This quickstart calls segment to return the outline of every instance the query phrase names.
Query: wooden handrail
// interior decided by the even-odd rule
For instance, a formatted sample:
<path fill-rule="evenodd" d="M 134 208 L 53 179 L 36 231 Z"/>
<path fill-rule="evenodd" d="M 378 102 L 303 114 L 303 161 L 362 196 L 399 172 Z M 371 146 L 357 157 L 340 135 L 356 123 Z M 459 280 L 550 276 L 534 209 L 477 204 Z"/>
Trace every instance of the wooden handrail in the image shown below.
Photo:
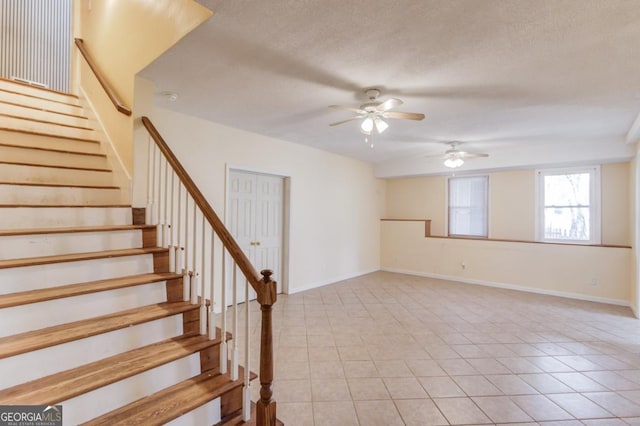
<path fill-rule="evenodd" d="M 75 43 L 84 58 L 98 80 L 106 93 L 118 111 L 128 116 L 132 115 L 131 109 L 123 104 L 118 96 L 99 69 L 97 65 L 88 51 L 85 46 L 83 40 L 79 38 L 75 38 Z"/>
<path fill-rule="evenodd" d="M 262 280 L 251 263 L 206 199 L 179 161 L 175 156 L 148 117 L 141 118 L 143 124 L 156 144 L 167 160 L 197 205 L 236 263 L 258 295 L 259 300 L 264 292 L 264 286 L 260 284 Z"/>
<path fill-rule="evenodd" d="M 169 147 L 148 117 L 143 116 L 141 120 L 151 137 L 198 207 L 233 259 L 257 294 L 257 300 L 261 307 L 260 381 L 260 398 L 256 404 L 256 426 L 276 426 L 276 401 L 272 399 L 273 369 L 273 342 L 272 319 L 272 307 L 277 298 L 277 283 L 271 279 L 272 270 L 262 270 L 259 276 L 251 263 L 235 240 Z"/>

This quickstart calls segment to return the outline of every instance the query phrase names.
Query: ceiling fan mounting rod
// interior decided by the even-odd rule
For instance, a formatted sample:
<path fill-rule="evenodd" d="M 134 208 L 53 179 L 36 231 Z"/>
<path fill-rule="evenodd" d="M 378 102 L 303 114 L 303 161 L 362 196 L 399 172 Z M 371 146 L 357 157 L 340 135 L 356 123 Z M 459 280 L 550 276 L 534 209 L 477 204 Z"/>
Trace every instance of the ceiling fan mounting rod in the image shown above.
<path fill-rule="evenodd" d="M 374 101 L 379 95 L 380 97 L 381 92 L 379 89 L 375 88 L 365 89 L 365 93 L 369 100 Z"/>

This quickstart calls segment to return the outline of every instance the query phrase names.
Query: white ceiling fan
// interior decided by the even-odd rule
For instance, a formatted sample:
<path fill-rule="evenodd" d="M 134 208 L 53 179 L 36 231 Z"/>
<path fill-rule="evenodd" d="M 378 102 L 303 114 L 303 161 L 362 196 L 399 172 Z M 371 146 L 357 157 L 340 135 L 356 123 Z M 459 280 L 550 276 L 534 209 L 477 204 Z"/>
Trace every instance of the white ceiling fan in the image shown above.
<path fill-rule="evenodd" d="M 458 168 L 464 164 L 464 160 L 474 158 L 488 157 L 490 154 L 482 153 L 474 153 L 460 150 L 458 146 L 462 143 L 457 141 L 454 141 L 445 143 L 450 147 L 445 151 L 444 158 L 444 166 L 451 168 Z"/>
<path fill-rule="evenodd" d="M 364 90 L 369 102 L 356 107 L 337 105 L 331 105 L 329 107 L 358 113 L 357 115 L 348 119 L 337 122 L 331 123 L 330 126 L 334 126 L 361 119 L 363 120 L 360 126 L 361 132 L 369 136 L 374 130 L 378 133 L 384 132 L 389 126 L 385 120 L 391 118 L 398 119 L 421 120 L 425 118 L 425 114 L 416 113 L 389 111 L 403 104 L 402 100 L 395 98 L 391 98 L 384 101 L 379 101 L 378 98 L 381 93 L 379 89 L 372 88 Z"/>

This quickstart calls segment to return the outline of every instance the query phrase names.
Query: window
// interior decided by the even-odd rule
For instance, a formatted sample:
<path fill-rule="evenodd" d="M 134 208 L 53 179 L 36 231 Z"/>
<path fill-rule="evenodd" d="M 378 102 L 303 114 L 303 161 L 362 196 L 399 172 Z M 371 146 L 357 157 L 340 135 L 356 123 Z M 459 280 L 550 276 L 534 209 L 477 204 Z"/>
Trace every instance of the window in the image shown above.
<path fill-rule="evenodd" d="M 448 196 L 449 204 L 448 221 L 449 235 L 454 236 L 463 236 L 484 237 L 488 236 L 488 228 L 487 224 L 488 218 L 487 210 L 488 190 L 488 176 L 476 176 L 472 177 L 461 177 L 449 178 L 449 192 Z"/>
<path fill-rule="evenodd" d="M 600 244 L 600 217 L 599 213 L 600 189 L 600 178 L 599 167 L 548 170 L 541 170 L 537 172 L 538 205 L 536 218 L 537 222 L 537 235 L 539 240 L 544 241 L 573 243 Z"/>

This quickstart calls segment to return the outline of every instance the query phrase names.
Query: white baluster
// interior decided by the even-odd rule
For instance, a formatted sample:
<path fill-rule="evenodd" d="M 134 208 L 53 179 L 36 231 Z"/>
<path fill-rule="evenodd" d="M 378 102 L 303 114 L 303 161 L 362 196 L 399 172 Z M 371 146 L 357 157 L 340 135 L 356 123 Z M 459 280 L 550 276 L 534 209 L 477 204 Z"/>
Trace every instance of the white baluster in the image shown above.
<path fill-rule="evenodd" d="M 191 257 L 192 261 L 191 265 L 194 272 L 197 271 L 197 255 L 196 257 L 197 251 L 197 214 L 198 208 L 196 204 L 195 199 L 193 199 L 193 231 L 192 238 L 193 236 L 192 246 L 192 250 Z"/>
<path fill-rule="evenodd" d="M 181 194 L 182 186 L 181 182 L 178 182 L 178 188 L 177 203 L 176 216 L 177 214 L 176 223 L 177 225 L 175 231 L 176 235 L 176 239 L 175 250 L 178 252 L 176 258 L 176 263 L 175 272 L 181 273 L 184 266 L 184 261 L 180 265 L 181 258 L 183 255 L 181 247 L 181 220 L 182 202 L 182 198 Z"/>
<path fill-rule="evenodd" d="M 208 320 L 209 318 L 208 331 L 208 336 L 210 340 L 214 340 L 217 336 L 216 335 L 217 329 L 216 331 L 215 305 L 212 301 L 211 303 L 208 310 L 209 315 Z"/>
<path fill-rule="evenodd" d="M 205 219 L 204 214 L 202 214 L 201 229 L 202 230 L 201 235 L 201 282 L 200 293 L 201 297 L 200 310 L 200 335 L 207 335 L 207 308 L 206 304 L 205 283 L 205 259 L 206 240 L 205 235 Z"/>
<path fill-rule="evenodd" d="M 185 271 L 188 271 L 189 265 L 189 228 L 189 197 L 188 193 L 185 187 L 185 204 L 184 227 L 184 242 L 183 246 L 184 250 L 184 267 Z M 189 293 L 190 287 L 185 288 L 185 301 L 189 301 L 190 297 Z"/>
<path fill-rule="evenodd" d="M 148 166 L 148 178 L 147 187 L 148 195 L 146 215 L 147 216 L 146 221 L 147 224 L 155 224 L 154 220 L 155 218 L 155 205 L 154 201 L 155 189 L 155 167 L 156 147 L 150 136 L 149 141 Z"/>
<path fill-rule="evenodd" d="M 161 221 L 162 215 L 161 211 L 163 206 L 162 199 L 162 161 L 164 157 L 158 150 L 156 158 L 154 161 L 154 179 L 156 183 L 154 187 L 155 191 L 154 197 L 155 201 L 154 206 L 154 224 L 156 224 L 156 247 L 162 247 L 163 231 L 163 225 Z"/>
<path fill-rule="evenodd" d="M 176 256 L 176 247 L 172 245 L 169 245 L 169 272 L 176 272 L 176 265 L 177 261 Z"/>
<path fill-rule="evenodd" d="M 213 229 L 211 229 L 211 236 L 210 273 L 210 289 L 211 301 L 209 311 L 209 339 L 212 340 L 216 338 L 216 331 L 215 308 L 215 278 L 214 274 L 215 252 L 215 233 Z"/>
<path fill-rule="evenodd" d="M 183 284 L 183 300 L 185 301 L 189 301 L 190 299 L 190 293 L 189 295 L 190 287 L 190 279 L 187 271 L 186 268 L 182 268 Z"/>
<path fill-rule="evenodd" d="M 223 374 L 227 372 L 228 358 L 228 346 L 226 338 L 227 328 L 227 317 L 226 319 L 227 312 L 226 289 L 226 250 L 224 246 L 222 246 L 222 262 L 221 271 L 222 277 L 221 300 L 221 340 L 222 338 L 220 353 L 220 372 Z"/>
<path fill-rule="evenodd" d="M 244 383 L 243 396 L 244 394 L 243 403 L 243 419 L 246 423 L 250 420 L 251 414 L 251 400 L 250 377 L 250 314 L 249 291 L 249 283 L 245 279 L 245 348 Z"/>
<path fill-rule="evenodd" d="M 234 261 L 233 265 L 232 280 L 233 313 L 232 320 L 233 338 L 232 363 L 231 380 L 237 380 L 238 378 L 239 355 L 238 344 L 238 318 L 237 279 L 237 266 Z"/>
<path fill-rule="evenodd" d="M 198 289 L 199 285 L 200 277 L 198 272 L 190 272 L 191 281 L 190 282 L 190 293 L 191 297 L 190 302 L 192 304 L 198 304 Z"/>
<path fill-rule="evenodd" d="M 167 248 L 169 244 L 169 225 L 168 214 L 169 190 L 170 192 L 169 183 L 169 163 L 165 158 L 164 178 L 163 201 L 164 201 L 163 212 L 163 219 L 162 242 L 162 247 Z"/>

